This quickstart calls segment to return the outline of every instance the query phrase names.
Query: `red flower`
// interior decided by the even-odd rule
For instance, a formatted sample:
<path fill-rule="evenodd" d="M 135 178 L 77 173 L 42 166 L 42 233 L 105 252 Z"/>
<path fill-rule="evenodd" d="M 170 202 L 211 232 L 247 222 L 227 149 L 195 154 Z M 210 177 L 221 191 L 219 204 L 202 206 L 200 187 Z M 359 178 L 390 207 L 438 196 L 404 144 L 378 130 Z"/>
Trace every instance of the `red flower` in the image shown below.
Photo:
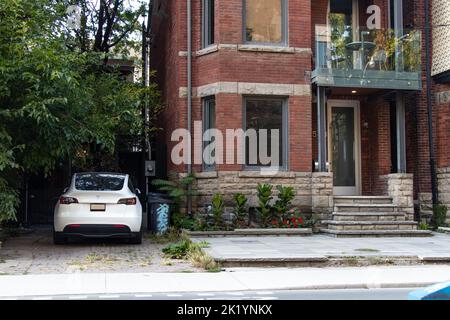
<path fill-rule="evenodd" d="M 278 226 L 278 221 L 277 220 L 273 220 L 272 223 L 272 225 L 276 226 L 277 224 Z"/>
<path fill-rule="evenodd" d="M 298 219 L 298 223 L 301 224 L 303 224 L 303 220 L 302 217 L 299 217 Z"/>

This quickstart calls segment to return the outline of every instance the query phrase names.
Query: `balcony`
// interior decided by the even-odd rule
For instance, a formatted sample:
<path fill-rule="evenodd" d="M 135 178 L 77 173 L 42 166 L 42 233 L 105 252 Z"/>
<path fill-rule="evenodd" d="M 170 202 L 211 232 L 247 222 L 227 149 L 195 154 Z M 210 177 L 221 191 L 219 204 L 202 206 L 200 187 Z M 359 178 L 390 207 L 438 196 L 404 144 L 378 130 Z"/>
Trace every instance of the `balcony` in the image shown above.
<path fill-rule="evenodd" d="M 421 32 L 416 30 L 405 30 L 401 32 L 391 29 L 370 30 L 366 28 L 359 28 L 355 30 L 350 26 L 344 26 L 340 28 L 331 28 L 325 25 L 316 25 L 316 50 L 315 69 L 312 74 L 312 82 L 319 86 L 330 87 L 364 88 L 406 90 L 421 90 Z"/>

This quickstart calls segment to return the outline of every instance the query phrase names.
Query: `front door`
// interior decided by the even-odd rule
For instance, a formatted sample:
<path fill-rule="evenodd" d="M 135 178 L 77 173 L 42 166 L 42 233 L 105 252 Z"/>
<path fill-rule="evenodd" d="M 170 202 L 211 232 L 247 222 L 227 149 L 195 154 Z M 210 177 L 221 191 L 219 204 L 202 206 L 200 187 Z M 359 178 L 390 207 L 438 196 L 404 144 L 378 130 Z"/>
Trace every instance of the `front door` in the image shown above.
<path fill-rule="evenodd" d="M 328 155 L 329 169 L 333 174 L 333 181 L 334 195 L 361 195 L 360 180 L 360 151 L 359 116 L 359 101 L 329 100 L 327 104 L 328 108 Z"/>

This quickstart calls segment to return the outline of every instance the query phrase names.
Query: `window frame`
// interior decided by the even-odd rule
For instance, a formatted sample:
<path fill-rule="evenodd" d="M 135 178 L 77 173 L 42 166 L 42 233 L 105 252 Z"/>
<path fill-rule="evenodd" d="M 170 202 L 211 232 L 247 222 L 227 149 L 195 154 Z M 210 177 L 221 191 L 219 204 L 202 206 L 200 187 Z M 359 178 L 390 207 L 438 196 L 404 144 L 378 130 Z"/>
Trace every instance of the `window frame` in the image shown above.
<path fill-rule="evenodd" d="M 202 0 L 201 7 L 202 5 L 201 11 L 202 9 L 201 17 L 202 21 L 201 22 L 201 49 L 207 48 L 215 44 L 215 0 Z M 211 21 L 211 8 L 210 4 L 213 3 L 212 10 L 212 15 L 213 21 Z"/>
<path fill-rule="evenodd" d="M 289 19 L 288 15 L 289 11 L 288 9 L 289 5 L 288 0 L 280 0 L 282 3 L 282 8 L 281 12 L 282 16 L 281 22 L 282 38 L 281 42 L 268 42 L 248 41 L 247 38 L 247 0 L 243 0 L 243 14 L 242 18 L 243 28 L 242 32 L 243 38 L 243 43 L 251 45 L 272 46 L 288 46 L 289 36 L 289 25 L 288 21 Z"/>
<path fill-rule="evenodd" d="M 247 103 L 249 100 L 272 101 L 282 102 L 282 152 L 283 160 L 281 164 L 278 168 L 279 171 L 289 171 L 289 98 L 282 96 L 243 96 L 243 103 L 242 112 L 243 116 L 242 121 L 242 126 L 244 133 L 247 131 Z M 243 149 L 243 154 L 245 161 L 243 168 L 244 171 L 258 171 L 265 168 L 271 168 L 267 166 L 253 165 L 247 165 L 247 138 L 248 137 L 244 136 Z"/>
<path fill-rule="evenodd" d="M 202 99 L 202 170 L 206 172 L 215 171 L 217 162 L 211 165 L 206 164 L 203 158 L 203 153 L 207 143 L 211 143 L 203 141 L 203 135 L 207 130 L 216 128 L 216 101 L 215 96 L 209 96 Z M 214 127 L 212 127 L 210 122 L 211 106 L 215 107 L 214 108 Z M 210 104 L 213 103 L 213 105 Z"/>

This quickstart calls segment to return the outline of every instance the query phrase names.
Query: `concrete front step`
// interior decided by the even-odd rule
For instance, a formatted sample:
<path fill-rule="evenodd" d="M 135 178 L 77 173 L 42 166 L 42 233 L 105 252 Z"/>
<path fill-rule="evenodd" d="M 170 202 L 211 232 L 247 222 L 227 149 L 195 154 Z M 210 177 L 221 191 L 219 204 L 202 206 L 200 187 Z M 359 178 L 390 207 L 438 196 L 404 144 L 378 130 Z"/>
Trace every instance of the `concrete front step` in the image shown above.
<path fill-rule="evenodd" d="M 406 215 L 401 212 L 334 212 L 332 215 L 333 221 L 406 221 Z"/>
<path fill-rule="evenodd" d="M 366 204 L 347 203 L 343 204 L 335 204 L 334 207 L 334 211 L 337 212 L 358 212 L 356 213 L 365 212 L 396 212 L 398 211 L 398 207 L 396 205 L 392 204 Z"/>
<path fill-rule="evenodd" d="M 427 237 L 432 235 L 431 231 L 425 230 L 337 230 L 327 229 L 323 228 L 325 229 L 320 229 L 320 232 L 324 233 L 331 236 L 338 237 L 346 238 L 353 237 Z"/>
<path fill-rule="evenodd" d="M 328 225 L 328 229 L 335 230 L 417 230 L 417 223 L 414 221 L 337 221 L 331 220 L 333 221 L 323 221 L 324 225 Z"/>
<path fill-rule="evenodd" d="M 335 205 L 336 204 L 392 204 L 392 198 L 388 196 L 335 196 L 333 197 Z"/>

